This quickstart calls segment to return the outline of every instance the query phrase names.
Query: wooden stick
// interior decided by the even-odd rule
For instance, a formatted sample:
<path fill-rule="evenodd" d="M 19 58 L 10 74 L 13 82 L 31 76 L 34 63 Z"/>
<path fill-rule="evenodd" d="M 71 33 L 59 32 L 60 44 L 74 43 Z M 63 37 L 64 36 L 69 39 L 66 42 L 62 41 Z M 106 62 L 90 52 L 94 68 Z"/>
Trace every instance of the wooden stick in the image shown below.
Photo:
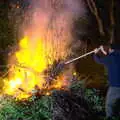
<path fill-rule="evenodd" d="M 94 50 L 92 51 L 91 51 L 80 56 L 76 58 L 70 60 L 64 63 L 66 64 L 66 65 L 75 61 L 82 58 L 87 56 L 95 52 L 95 50 Z M 99 47 L 99 49 L 100 49 L 100 48 Z"/>

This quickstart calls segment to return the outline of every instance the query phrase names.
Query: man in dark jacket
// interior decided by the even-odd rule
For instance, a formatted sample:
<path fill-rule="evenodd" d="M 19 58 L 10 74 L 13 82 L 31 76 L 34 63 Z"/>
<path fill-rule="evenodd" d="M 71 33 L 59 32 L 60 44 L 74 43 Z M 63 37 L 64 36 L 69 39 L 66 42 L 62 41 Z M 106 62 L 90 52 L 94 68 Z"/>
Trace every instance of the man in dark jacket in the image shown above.
<path fill-rule="evenodd" d="M 106 115 L 109 119 L 110 118 L 114 116 L 116 116 L 116 114 L 113 108 L 114 108 L 114 106 L 117 100 L 120 100 L 120 46 L 116 45 L 110 45 L 112 46 L 107 45 L 105 46 L 100 46 L 100 49 L 95 49 L 95 51 L 94 58 L 96 62 L 102 64 L 107 68 L 108 74 L 108 78 L 109 88 L 107 93 L 106 102 Z M 120 116 L 120 111 L 117 111 L 118 114 L 117 115 L 119 114 Z"/>

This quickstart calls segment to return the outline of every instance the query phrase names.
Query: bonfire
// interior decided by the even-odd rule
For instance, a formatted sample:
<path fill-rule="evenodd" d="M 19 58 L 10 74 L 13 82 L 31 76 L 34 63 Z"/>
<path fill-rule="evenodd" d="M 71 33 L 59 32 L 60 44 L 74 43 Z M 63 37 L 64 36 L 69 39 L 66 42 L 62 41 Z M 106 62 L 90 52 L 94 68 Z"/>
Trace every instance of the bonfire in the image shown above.
<path fill-rule="evenodd" d="M 70 1 L 58 0 L 59 1 L 47 0 L 46 2 L 42 0 L 37 0 L 39 1 L 31 1 L 32 6 L 30 10 L 25 13 L 25 17 L 24 20 L 22 28 L 21 26 L 22 32 L 22 38 L 19 42 L 17 46 L 18 46 L 18 49 L 10 56 L 8 60 L 8 64 L 10 65 L 8 72 L 9 72 L 7 78 L 5 78 L 4 83 L 3 93 L 9 95 L 13 96 L 19 99 L 26 99 L 30 97 L 31 95 L 35 94 L 46 95 L 50 95 L 50 92 L 54 89 L 61 89 L 66 88 L 70 85 L 69 78 L 70 78 L 72 73 L 69 74 L 69 71 L 71 72 L 75 70 L 69 70 L 66 73 L 64 68 L 65 66 L 64 61 L 65 61 L 70 57 L 72 49 L 71 45 L 74 40 L 72 33 L 73 24 L 74 20 L 78 18 L 79 15 L 83 15 L 85 11 L 84 12 L 84 8 L 79 6 L 79 5 L 83 6 L 82 2 L 77 0 L 73 2 L 74 1 Z"/>
<path fill-rule="evenodd" d="M 12 95 L 16 97 L 16 98 L 23 99 L 27 98 L 34 94 L 45 95 L 50 95 L 50 91 L 54 89 L 62 89 L 66 87 L 67 85 L 65 81 L 65 77 L 62 73 L 64 66 L 64 62 L 62 62 L 62 59 L 57 59 L 59 58 L 54 59 L 54 56 L 50 56 L 50 51 L 46 51 L 47 48 L 44 49 L 42 42 L 41 43 L 40 39 L 34 50 L 30 48 L 29 44 L 29 40 L 28 37 L 25 37 L 25 38 L 21 40 L 19 45 L 20 49 L 16 52 L 15 53 L 11 59 L 12 62 L 14 61 L 13 65 L 12 63 L 9 71 L 9 73 L 8 80 L 5 80 L 4 91 L 5 94 Z M 48 52 L 49 56 L 46 57 L 46 53 Z"/>

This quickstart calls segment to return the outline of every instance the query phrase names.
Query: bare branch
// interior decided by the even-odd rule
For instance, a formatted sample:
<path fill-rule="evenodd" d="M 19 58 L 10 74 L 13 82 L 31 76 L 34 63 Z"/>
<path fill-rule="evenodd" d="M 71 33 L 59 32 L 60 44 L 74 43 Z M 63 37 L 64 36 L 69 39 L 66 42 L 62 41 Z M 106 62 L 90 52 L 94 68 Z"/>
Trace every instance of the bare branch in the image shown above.
<path fill-rule="evenodd" d="M 114 27 L 115 23 L 114 14 L 114 0 L 112 0 L 112 2 L 110 10 L 110 19 L 111 23 L 110 36 L 110 43 L 113 43 L 114 39 Z"/>
<path fill-rule="evenodd" d="M 114 0 L 112 0 L 111 9 L 110 13 L 111 25 L 114 25 L 115 24 L 114 13 Z"/>
<path fill-rule="evenodd" d="M 90 10 L 94 15 L 94 9 L 91 4 L 90 1 L 91 0 L 87 0 L 87 1 L 88 6 Z"/>
<path fill-rule="evenodd" d="M 87 3 L 90 10 L 95 16 L 98 24 L 99 31 L 101 36 L 104 36 L 105 34 L 102 21 L 98 13 L 98 10 L 94 1 L 95 0 L 87 0 Z"/>

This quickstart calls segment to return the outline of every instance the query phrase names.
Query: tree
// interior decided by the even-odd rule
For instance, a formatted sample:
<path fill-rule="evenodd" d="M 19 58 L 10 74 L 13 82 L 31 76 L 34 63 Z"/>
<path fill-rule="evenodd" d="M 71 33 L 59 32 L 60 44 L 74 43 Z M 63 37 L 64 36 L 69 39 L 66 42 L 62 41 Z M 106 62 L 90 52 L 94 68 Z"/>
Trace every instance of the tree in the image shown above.
<path fill-rule="evenodd" d="M 104 42 L 109 43 L 120 43 L 119 40 L 119 35 L 118 30 L 119 32 L 120 23 L 118 21 L 120 20 L 119 13 L 120 9 L 118 5 L 120 4 L 120 1 L 118 0 L 86 0 L 86 5 L 88 9 L 88 16 L 90 17 L 92 25 L 91 27 L 92 27 L 97 30 L 95 32 L 97 33 L 98 37 L 94 39 L 98 39 L 97 42 L 98 43 L 100 44 Z M 97 28 L 97 29 L 95 28 L 96 26 Z"/>

